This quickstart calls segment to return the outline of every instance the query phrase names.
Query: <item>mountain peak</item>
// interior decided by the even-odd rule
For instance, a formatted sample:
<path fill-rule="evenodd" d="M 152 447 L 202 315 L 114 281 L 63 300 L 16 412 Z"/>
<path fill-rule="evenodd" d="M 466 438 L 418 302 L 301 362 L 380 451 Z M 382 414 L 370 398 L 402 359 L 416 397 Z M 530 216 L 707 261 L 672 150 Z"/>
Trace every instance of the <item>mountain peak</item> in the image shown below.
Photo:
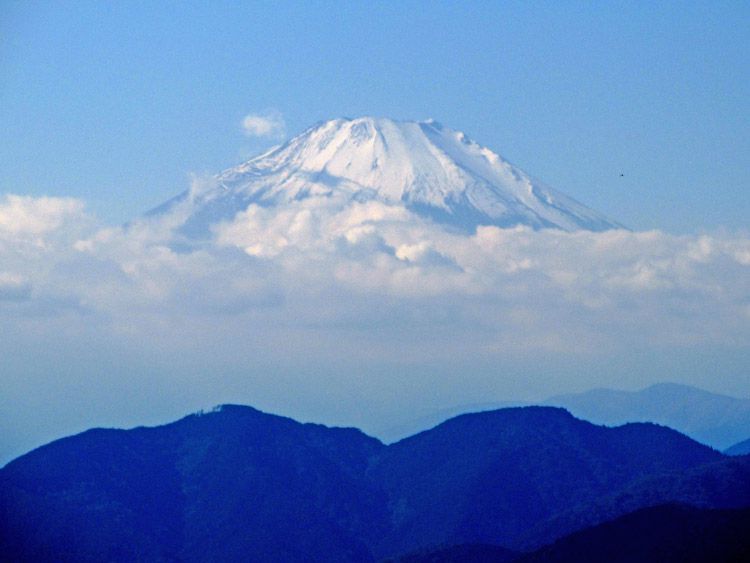
<path fill-rule="evenodd" d="M 309 198 L 324 198 L 344 206 L 350 202 L 375 200 L 391 205 L 402 205 L 410 211 L 441 224 L 471 233 L 480 225 L 507 227 L 525 225 L 536 229 L 555 228 L 568 231 L 583 230 L 599 231 L 620 227 L 617 223 L 535 180 L 491 150 L 475 142 L 462 132 L 445 127 L 433 119 L 422 121 L 398 121 L 391 118 L 368 117 L 341 118 L 320 122 L 285 143 L 218 175 L 215 188 L 197 194 L 188 192 L 174 202 L 189 199 L 195 207 L 193 214 L 203 215 L 203 219 L 193 223 L 206 229 L 206 221 L 227 220 L 253 204 L 265 207 L 281 206 Z M 160 211 L 170 208 L 168 203 Z"/>

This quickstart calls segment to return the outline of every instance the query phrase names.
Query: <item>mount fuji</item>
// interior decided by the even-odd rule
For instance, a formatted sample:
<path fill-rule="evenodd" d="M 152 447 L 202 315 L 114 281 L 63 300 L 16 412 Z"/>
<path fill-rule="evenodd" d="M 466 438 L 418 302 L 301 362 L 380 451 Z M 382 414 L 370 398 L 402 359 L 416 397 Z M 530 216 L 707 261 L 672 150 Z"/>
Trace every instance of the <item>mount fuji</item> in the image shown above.
<path fill-rule="evenodd" d="M 393 206 L 403 206 L 410 212 L 454 230 L 471 233 L 480 225 L 507 227 L 523 225 L 536 229 L 553 228 L 568 231 L 584 230 L 595 231 L 622 228 L 619 224 L 563 194 L 535 180 L 491 150 L 474 142 L 463 133 L 443 126 L 432 120 L 420 122 L 365 117 L 354 119 L 337 119 L 319 123 L 283 144 L 217 175 L 210 181 L 186 191 L 150 212 L 149 216 L 172 216 L 180 233 L 190 239 L 202 239 L 210 235 L 215 224 L 232 219 L 251 205 L 267 208 L 275 208 L 314 198 L 343 207 L 354 202 L 376 201 Z"/>

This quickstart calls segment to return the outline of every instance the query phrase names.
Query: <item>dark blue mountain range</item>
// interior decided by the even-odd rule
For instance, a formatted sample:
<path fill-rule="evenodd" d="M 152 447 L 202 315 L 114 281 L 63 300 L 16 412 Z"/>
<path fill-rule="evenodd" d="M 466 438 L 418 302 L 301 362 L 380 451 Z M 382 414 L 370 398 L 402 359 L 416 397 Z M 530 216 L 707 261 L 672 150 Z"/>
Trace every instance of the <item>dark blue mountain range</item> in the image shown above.
<path fill-rule="evenodd" d="M 742 563 L 750 560 L 750 509 L 710 509 L 679 505 L 660 505 L 639 510 L 616 519 L 572 534 L 529 554 L 514 552 L 489 544 L 462 544 L 413 553 L 390 561 L 394 563 L 596 563 L 697 563 L 701 562 L 722 563 Z"/>
<path fill-rule="evenodd" d="M 304 424 L 242 406 L 224 406 L 210 413 L 192 415 L 165 426 L 127 430 L 95 429 L 45 445 L 11 462 L 0 471 L 0 552 L 9 561 L 373 561 L 448 545 L 487 544 L 508 552 L 532 552 L 570 534 L 645 508 L 670 502 L 707 508 L 750 507 L 750 457 L 728 457 L 663 426 L 639 423 L 608 429 L 575 418 L 563 409 L 550 407 L 512 408 L 459 416 L 429 430 L 388 446 L 356 430 Z"/>

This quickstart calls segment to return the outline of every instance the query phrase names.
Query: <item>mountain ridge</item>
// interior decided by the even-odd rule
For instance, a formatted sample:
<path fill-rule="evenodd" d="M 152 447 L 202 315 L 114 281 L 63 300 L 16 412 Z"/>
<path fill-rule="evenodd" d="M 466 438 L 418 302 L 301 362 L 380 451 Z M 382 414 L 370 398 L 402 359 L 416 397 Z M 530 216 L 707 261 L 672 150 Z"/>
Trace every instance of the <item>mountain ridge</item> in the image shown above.
<path fill-rule="evenodd" d="M 571 532 L 622 515 L 625 511 L 662 502 L 686 502 L 708 507 L 750 503 L 750 459 L 729 458 L 670 429 L 651 424 L 631 424 L 617 428 L 602 427 L 577 419 L 561 408 L 521 407 L 461 416 L 390 446 L 357 430 L 306 423 L 237 405 L 228 405 L 210 412 L 190 415 L 166 425 L 128 430 L 95 429 L 50 443 L 10 462 L 0 472 L 0 550 L 44 561 L 44 554 L 66 550 L 77 560 L 156 560 L 371 561 L 445 544 L 491 543 L 516 551 L 536 548 Z"/>
<path fill-rule="evenodd" d="M 393 442 L 420 431 L 437 426 L 444 421 L 464 413 L 480 412 L 510 407 L 539 405 L 563 407 L 577 417 L 598 424 L 619 426 L 631 422 L 652 422 L 672 428 L 702 443 L 723 451 L 745 440 L 750 433 L 750 400 L 712 392 L 688 385 L 672 382 L 659 382 L 635 391 L 606 388 L 596 388 L 579 393 L 569 393 L 556 395 L 541 401 L 498 401 L 454 406 L 427 413 L 419 418 L 396 427 L 386 427 L 375 433 L 387 442 Z"/>

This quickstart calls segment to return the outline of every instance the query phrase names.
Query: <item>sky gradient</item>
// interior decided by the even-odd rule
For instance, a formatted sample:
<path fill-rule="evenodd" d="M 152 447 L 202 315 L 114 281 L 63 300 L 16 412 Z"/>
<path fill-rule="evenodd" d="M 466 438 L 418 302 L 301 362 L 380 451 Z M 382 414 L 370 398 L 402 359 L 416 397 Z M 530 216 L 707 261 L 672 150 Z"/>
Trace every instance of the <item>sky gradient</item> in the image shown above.
<path fill-rule="evenodd" d="M 0 192 L 82 197 L 94 213 L 111 222 L 124 222 L 184 189 L 189 173 L 213 173 L 237 163 L 268 145 L 269 139 L 251 140 L 242 135 L 241 122 L 245 114 L 273 110 L 282 113 L 291 135 L 318 121 L 343 116 L 375 115 L 403 119 L 435 119 L 464 132 L 543 181 L 637 230 L 657 228 L 676 233 L 745 228 L 750 210 L 748 179 L 750 144 L 750 8 L 743 2 L 642 3 L 524 2 L 477 2 L 469 10 L 453 3 L 404 2 L 366 6 L 320 2 L 281 3 L 109 2 L 2 2 L 0 14 Z"/>
<path fill-rule="evenodd" d="M 348 3 L 0 2 L 0 414 L 0 463 L 46 441 L 93 426 L 152 424 L 224 402 L 243 403 L 304 420 L 353 425 L 374 433 L 438 409 L 487 401 L 537 399 L 599 386 L 636 389 L 665 379 L 750 398 L 750 5 L 738 2 L 634 4 L 565 2 L 475 3 L 470 10 L 456 4 L 405 2 L 368 6 Z M 303 200 L 276 213 L 252 209 L 213 231 L 215 238 L 187 251 L 175 243 L 174 226 L 165 221 L 133 220 L 179 193 L 324 119 L 363 115 L 439 120 L 500 154 L 524 171 L 632 229 L 595 233 L 486 228 L 457 236 L 392 206 L 330 208 Z M 284 244 L 260 257 L 247 251 L 251 243 L 269 243 L 283 238 Z M 300 236 L 292 236 L 302 216 L 319 220 Z M 353 227 L 333 237 L 323 224 Z"/>

